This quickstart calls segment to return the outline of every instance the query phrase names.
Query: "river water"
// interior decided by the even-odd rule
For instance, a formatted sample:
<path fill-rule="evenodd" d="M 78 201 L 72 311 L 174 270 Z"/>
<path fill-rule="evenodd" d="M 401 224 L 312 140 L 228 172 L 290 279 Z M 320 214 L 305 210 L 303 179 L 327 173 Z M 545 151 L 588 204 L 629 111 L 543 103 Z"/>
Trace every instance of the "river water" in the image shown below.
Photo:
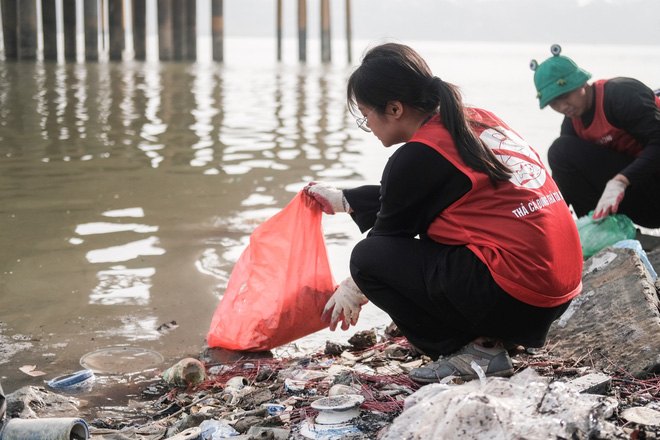
<path fill-rule="evenodd" d="M 0 62 L 0 379 L 6 393 L 81 369 L 80 357 L 95 350 L 118 347 L 154 350 L 165 360 L 148 374 L 116 380 L 127 387 L 186 356 L 198 356 L 233 266 L 247 244 L 252 229 L 284 207 L 309 180 L 325 180 L 341 188 L 376 182 L 390 153 L 373 136 L 358 129 L 345 106 L 345 82 L 353 67 L 342 58 L 326 65 L 316 62 L 274 61 L 274 43 L 268 40 L 228 41 L 225 63 L 56 63 Z M 541 61 L 550 56 L 549 45 L 531 44 L 408 42 L 426 58 L 435 74 L 462 87 L 466 102 L 494 111 L 545 157 L 547 147 L 558 132 L 561 117 L 550 110 L 539 111 L 528 63 L 532 57 Z M 563 50 L 599 79 L 617 75 L 637 77 L 652 88 L 660 87 L 660 46 L 574 46 Z M 324 228 L 332 269 L 337 282 L 348 275 L 347 262 L 352 246 L 362 236 L 347 216 L 324 217 Z M 386 326 L 390 320 L 373 306 L 366 305 L 357 330 Z M 299 341 L 302 345 L 322 347 L 326 339 L 344 342 L 356 329 L 345 332 L 323 331 Z M 46 374 L 34 377 L 18 369 L 27 364 Z M 355 43 L 354 65 L 367 43 Z M 177 327 L 165 332 L 158 328 L 174 320 Z"/>

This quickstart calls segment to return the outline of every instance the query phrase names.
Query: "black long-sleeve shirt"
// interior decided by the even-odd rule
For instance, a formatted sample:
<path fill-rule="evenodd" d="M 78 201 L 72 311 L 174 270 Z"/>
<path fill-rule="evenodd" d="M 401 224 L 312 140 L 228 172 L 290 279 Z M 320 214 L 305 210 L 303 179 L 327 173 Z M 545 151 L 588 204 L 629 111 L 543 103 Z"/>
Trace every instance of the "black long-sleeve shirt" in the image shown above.
<path fill-rule="evenodd" d="M 468 192 L 471 187 L 471 180 L 442 155 L 429 146 L 419 142 L 410 142 L 399 147 L 390 158 L 384 168 L 381 185 L 370 185 L 344 190 L 344 194 L 353 211 L 351 215 L 362 232 L 372 229 L 368 235 L 383 235 L 413 237 L 419 235 L 424 237 L 430 224 L 441 212 Z"/>
<path fill-rule="evenodd" d="M 632 163 L 620 172 L 633 184 L 642 181 L 660 170 L 660 111 L 655 103 L 655 96 L 652 90 L 638 80 L 632 78 L 618 77 L 605 82 L 603 92 L 603 108 L 606 119 L 612 126 L 624 130 L 642 145 L 643 151 Z M 593 121 L 595 113 L 595 85 L 590 85 L 594 91 L 591 108 L 581 117 L 585 127 L 589 126 Z M 579 137 L 575 131 L 571 118 L 566 117 L 562 123 L 561 134 Z"/>

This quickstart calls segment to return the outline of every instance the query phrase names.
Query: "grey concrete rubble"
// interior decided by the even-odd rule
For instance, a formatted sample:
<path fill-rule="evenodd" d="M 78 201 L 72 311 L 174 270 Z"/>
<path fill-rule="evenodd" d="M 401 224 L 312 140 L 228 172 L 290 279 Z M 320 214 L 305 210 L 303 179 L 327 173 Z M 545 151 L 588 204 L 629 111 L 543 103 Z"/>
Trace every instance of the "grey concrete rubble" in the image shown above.
<path fill-rule="evenodd" d="M 76 413 L 82 401 L 72 396 L 62 395 L 49 391 L 42 387 L 28 386 L 20 389 L 6 396 L 7 400 L 6 412 L 9 417 L 32 418 L 55 417 L 66 417 Z"/>
<path fill-rule="evenodd" d="M 570 389 L 579 393 L 600 394 L 605 394 L 611 385 L 612 379 L 609 375 L 601 373 L 589 373 L 571 380 L 566 384 Z"/>
<path fill-rule="evenodd" d="M 607 421 L 617 407 L 616 400 L 608 397 L 577 393 L 560 381 L 552 382 L 546 378 L 541 378 L 531 369 L 526 369 L 509 379 L 491 378 L 458 386 L 434 384 L 423 387 L 406 401 L 406 410 L 394 421 L 383 440 L 409 439 L 440 440 L 453 438 L 494 440 L 517 439 L 535 440 L 579 438 L 623 439 L 628 438 L 623 430 Z"/>
<path fill-rule="evenodd" d="M 607 247 L 585 261 L 583 276 L 583 293 L 576 298 L 562 317 L 553 324 L 548 336 L 553 354 L 560 356 L 585 357 L 597 369 L 606 372 L 626 372 L 637 378 L 644 378 L 650 373 L 660 372 L 660 319 L 658 291 L 647 269 L 636 252 L 632 249 Z"/>
<path fill-rule="evenodd" d="M 408 378 L 407 371 L 431 360 L 414 349 L 391 324 L 384 330 L 357 332 L 345 346 L 328 340 L 324 352 L 305 353 L 292 344 L 288 357 L 275 357 L 271 352 L 247 353 L 204 347 L 198 359 L 184 359 L 160 372 L 160 378 L 124 416 L 92 411 L 84 403 L 85 394 L 59 395 L 38 387 L 25 387 L 6 396 L 8 418 L 81 417 L 87 421 L 91 439 L 100 440 L 278 439 L 282 440 L 327 439 L 486 439 L 490 440 L 566 438 L 588 440 L 660 439 L 660 357 L 658 291 L 646 266 L 634 249 L 609 247 L 585 261 L 583 277 L 584 291 L 551 329 L 547 346 L 541 349 L 512 351 L 515 373 L 511 378 L 483 378 L 464 383 L 454 377 L 441 384 L 419 385 Z M 351 420 L 325 425 L 315 402 L 331 396 L 352 396 L 363 402 Z M 660 266 L 660 250 L 647 254 L 651 264 Z"/>

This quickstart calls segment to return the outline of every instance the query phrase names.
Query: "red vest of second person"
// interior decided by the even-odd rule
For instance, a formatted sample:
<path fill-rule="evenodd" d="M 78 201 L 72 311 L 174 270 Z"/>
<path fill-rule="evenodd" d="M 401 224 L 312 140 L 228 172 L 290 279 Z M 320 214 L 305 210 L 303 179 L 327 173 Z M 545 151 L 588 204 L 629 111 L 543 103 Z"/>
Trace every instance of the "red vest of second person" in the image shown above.
<path fill-rule="evenodd" d="M 641 144 L 624 130 L 614 127 L 608 122 L 603 109 L 604 85 L 608 80 L 600 80 L 594 82 L 595 93 L 596 97 L 594 118 L 589 127 L 585 127 L 581 118 L 572 118 L 572 124 L 577 134 L 580 138 L 590 142 L 610 148 L 627 155 L 636 157 L 640 155 L 643 149 Z M 655 98 L 656 106 L 660 107 L 660 99 L 657 95 Z"/>
<path fill-rule="evenodd" d="M 464 196 L 442 212 L 429 226 L 428 235 L 438 242 L 451 245 L 465 245 L 487 265 L 495 281 L 508 293 L 523 302 L 540 307 L 552 307 L 562 304 L 578 295 L 582 288 L 582 252 L 575 222 L 558 188 L 535 151 L 501 120 L 491 113 L 480 109 L 469 109 L 471 117 L 499 130 L 478 128 L 479 135 L 502 162 L 509 166 L 513 174 L 509 181 L 501 182 L 495 188 L 486 174 L 473 170 L 461 159 L 449 133 L 442 124 L 438 114 L 416 132 L 410 142 L 421 142 L 433 148 L 445 157 L 471 180 L 472 189 Z"/>

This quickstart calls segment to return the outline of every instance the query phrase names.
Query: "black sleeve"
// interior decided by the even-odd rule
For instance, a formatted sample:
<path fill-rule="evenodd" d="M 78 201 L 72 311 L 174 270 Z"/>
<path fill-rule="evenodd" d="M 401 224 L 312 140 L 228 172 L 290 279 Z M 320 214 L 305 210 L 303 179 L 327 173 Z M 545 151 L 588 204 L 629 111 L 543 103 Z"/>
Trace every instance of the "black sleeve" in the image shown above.
<path fill-rule="evenodd" d="M 613 126 L 624 130 L 642 144 L 644 149 L 641 155 L 620 173 L 629 179 L 632 184 L 642 181 L 660 170 L 660 110 L 655 103 L 655 96 L 652 90 L 637 80 L 630 78 L 614 78 L 605 83 L 603 105 L 606 118 Z"/>
<path fill-rule="evenodd" d="M 560 133 L 562 136 L 565 135 L 578 137 L 578 136 L 574 128 L 572 121 L 572 119 L 567 117 L 564 117 L 564 119 L 562 123 Z"/>
<path fill-rule="evenodd" d="M 352 210 L 350 214 L 362 233 L 372 228 L 376 220 L 377 213 L 380 209 L 380 185 L 367 185 L 342 191 Z"/>
<path fill-rule="evenodd" d="M 352 216 L 363 232 L 371 228 L 370 235 L 383 235 L 408 236 L 425 235 L 429 225 L 443 210 L 468 192 L 471 187 L 470 179 L 438 152 L 425 144 L 413 142 L 403 145 L 391 156 L 385 167 L 380 187 L 368 186 L 343 191 L 353 211 Z M 380 188 L 378 202 L 374 202 L 376 188 Z"/>

